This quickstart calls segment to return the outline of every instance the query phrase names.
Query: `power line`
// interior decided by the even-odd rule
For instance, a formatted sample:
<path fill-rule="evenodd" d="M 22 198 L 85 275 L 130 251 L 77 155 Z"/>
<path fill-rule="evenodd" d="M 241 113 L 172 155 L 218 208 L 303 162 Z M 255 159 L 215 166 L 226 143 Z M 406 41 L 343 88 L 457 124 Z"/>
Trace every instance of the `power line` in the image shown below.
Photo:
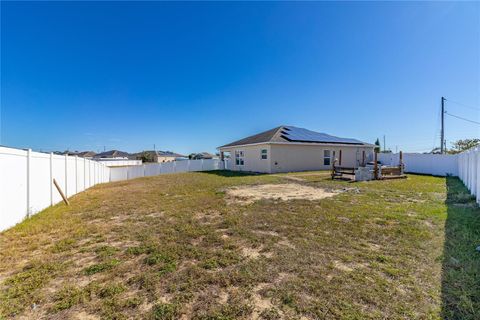
<path fill-rule="evenodd" d="M 475 110 L 480 111 L 480 107 L 477 107 L 468 105 L 455 101 L 448 99 L 444 99 L 448 101 L 464 107 Z"/>
<path fill-rule="evenodd" d="M 472 123 L 480 125 L 480 122 L 479 122 L 472 120 L 468 119 L 458 116 L 451 114 L 445 111 L 445 114 L 450 116 L 462 120 Z"/>

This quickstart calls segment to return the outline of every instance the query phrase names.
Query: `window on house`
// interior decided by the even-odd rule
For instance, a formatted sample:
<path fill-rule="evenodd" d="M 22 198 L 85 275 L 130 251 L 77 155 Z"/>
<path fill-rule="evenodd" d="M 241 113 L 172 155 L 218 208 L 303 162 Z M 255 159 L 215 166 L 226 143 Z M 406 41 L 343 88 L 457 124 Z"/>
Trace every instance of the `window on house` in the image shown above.
<path fill-rule="evenodd" d="M 331 165 L 331 151 L 329 150 L 324 150 L 324 165 L 328 166 Z"/>
<path fill-rule="evenodd" d="M 262 149 L 261 152 L 261 159 L 266 159 L 268 158 L 267 149 Z"/>
<path fill-rule="evenodd" d="M 235 151 L 235 162 L 237 166 L 243 166 L 244 164 L 244 151 Z"/>

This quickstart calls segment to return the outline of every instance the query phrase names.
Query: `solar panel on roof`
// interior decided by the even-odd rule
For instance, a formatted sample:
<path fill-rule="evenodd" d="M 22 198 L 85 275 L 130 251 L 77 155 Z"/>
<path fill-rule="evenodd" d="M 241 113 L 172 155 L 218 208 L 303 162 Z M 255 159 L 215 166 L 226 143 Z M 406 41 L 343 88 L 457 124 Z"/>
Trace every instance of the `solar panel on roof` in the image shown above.
<path fill-rule="evenodd" d="M 284 128 L 282 131 L 282 136 L 286 139 L 291 141 L 306 142 L 311 142 L 334 143 L 359 144 L 364 144 L 360 141 L 355 139 L 335 137 L 324 133 L 320 133 L 308 130 L 306 129 L 289 126 Z"/>

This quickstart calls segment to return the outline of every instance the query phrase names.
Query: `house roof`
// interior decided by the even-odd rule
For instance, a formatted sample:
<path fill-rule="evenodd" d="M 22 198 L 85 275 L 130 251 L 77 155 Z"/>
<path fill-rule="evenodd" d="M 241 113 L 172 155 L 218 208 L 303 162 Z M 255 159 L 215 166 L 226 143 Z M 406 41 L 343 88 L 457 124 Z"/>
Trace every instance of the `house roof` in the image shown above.
<path fill-rule="evenodd" d="M 157 151 L 158 156 L 173 157 L 187 157 L 184 155 L 180 154 L 169 151 Z"/>
<path fill-rule="evenodd" d="M 126 152 L 125 152 L 117 150 L 111 150 L 105 152 L 99 153 L 95 155 L 95 158 L 103 158 L 120 157 L 127 157 L 130 155 Z"/>
<path fill-rule="evenodd" d="M 208 152 L 199 152 L 201 153 L 196 153 L 192 154 L 192 156 L 198 158 L 202 158 L 206 159 L 209 158 L 213 158 L 218 157 L 214 154 L 212 154 Z"/>
<path fill-rule="evenodd" d="M 146 150 L 148 151 L 144 151 L 134 154 L 139 156 L 145 153 L 150 154 L 157 154 L 157 156 L 164 157 L 185 157 L 187 156 L 183 155 L 173 152 L 169 151 L 160 151 Z"/>
<path fill-rule="evenodd" d="M 78 153 L 78 156 L 81 157 L 92 157 L 96 155 L 96 153 L 92 151 L 85 151 Z"/>
<path fill-rule="evenodd" d="M 371 146 L 371 144 L 363 142 L 359 140 L 350 138 L 344 138 L 338 137 L 324 133 L 315 132 L 307 129 L 290 126 L 280 126 L 264 132 L 244 138 L 222 146 L 220 148 L 261 143 L 303 143 L 307 144 L 312 143 L 335 144 L 341 144 Z"/>

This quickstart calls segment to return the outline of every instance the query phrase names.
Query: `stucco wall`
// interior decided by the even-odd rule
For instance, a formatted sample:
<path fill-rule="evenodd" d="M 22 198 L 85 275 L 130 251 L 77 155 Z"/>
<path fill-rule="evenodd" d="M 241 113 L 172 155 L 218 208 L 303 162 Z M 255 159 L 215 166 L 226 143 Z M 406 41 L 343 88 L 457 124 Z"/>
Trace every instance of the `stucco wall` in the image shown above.
<path fill-rule="evenodd" d="M 373 147 L 343 146 L 302 145 L 272 144 L 261 144 L 252 146 L 236 147 L 221 149 L 225 152 L 230 152 L 231 158 L 231 170 L 240 171 L 248 171 L 268 173 L 316 170 L 327 170 L 331 169 L 331 165 L 324 165 L 324 150 L 331 150 L 331 155 L 335 150 L 335 158 L 339 159 L 340 150 L 342 150 L 342 160 L 341 165 L 347 167 L 357 167 L 362 160 L 363 155 L 361 151 L 365 151 L 367 161 L 372 160 L 373 151 Z M 237 166 L 235 162 L 235 150 L 243 150 L 245 155 L 244 160 L 245 164 L 242 166 Z M 261 149 L 268 149 L 268 160 L 261 159 Z"/>
<path fill-rule="evenodd" d="M 271 173 L 271 164 L 270 145 L 264 144 L 260 145 L 248 146 L 243 147 L 239 147 L 227 148 L 221 150 L 225 152 L 230 152 L 230 158 L 231 170 L 240 171 L 247 171 L 267 173 Z M 244 166 L 237 166 L 235 159 L 235 151 L 244 151 Z M 267 159 L 261 159 L 261 149 L 267 149 Z"/>
<path fill-rule="evenodd" d="M 365 151 L 367 161 L 370 159 L 373 153 L 373 148 L 369 147 L 347 146 L 332 146 L 310 145 L 295 145 L 271 145 L 271 157 L 272 161 L 271 168 L 271 173 L 280 172 L 302 171 L 315 170 L 327 170 L 331 169 L 331 165 L 324 165 L 324 150 L 331 150 L 331 155 L 335 150 L 335 158 L 339 159 L 340 150 L 342 150 L 342 157 L 341 166 L 350 167 L 357 167 L 362 160 L 363 155 L 361 151 Z"/>
<path fill-rule="evenodd" d="M 157 161 L 158 163 L 167 162 L 175 161 L 176 158 L 175 157 L 163 156 L 157 156 Z"/>

